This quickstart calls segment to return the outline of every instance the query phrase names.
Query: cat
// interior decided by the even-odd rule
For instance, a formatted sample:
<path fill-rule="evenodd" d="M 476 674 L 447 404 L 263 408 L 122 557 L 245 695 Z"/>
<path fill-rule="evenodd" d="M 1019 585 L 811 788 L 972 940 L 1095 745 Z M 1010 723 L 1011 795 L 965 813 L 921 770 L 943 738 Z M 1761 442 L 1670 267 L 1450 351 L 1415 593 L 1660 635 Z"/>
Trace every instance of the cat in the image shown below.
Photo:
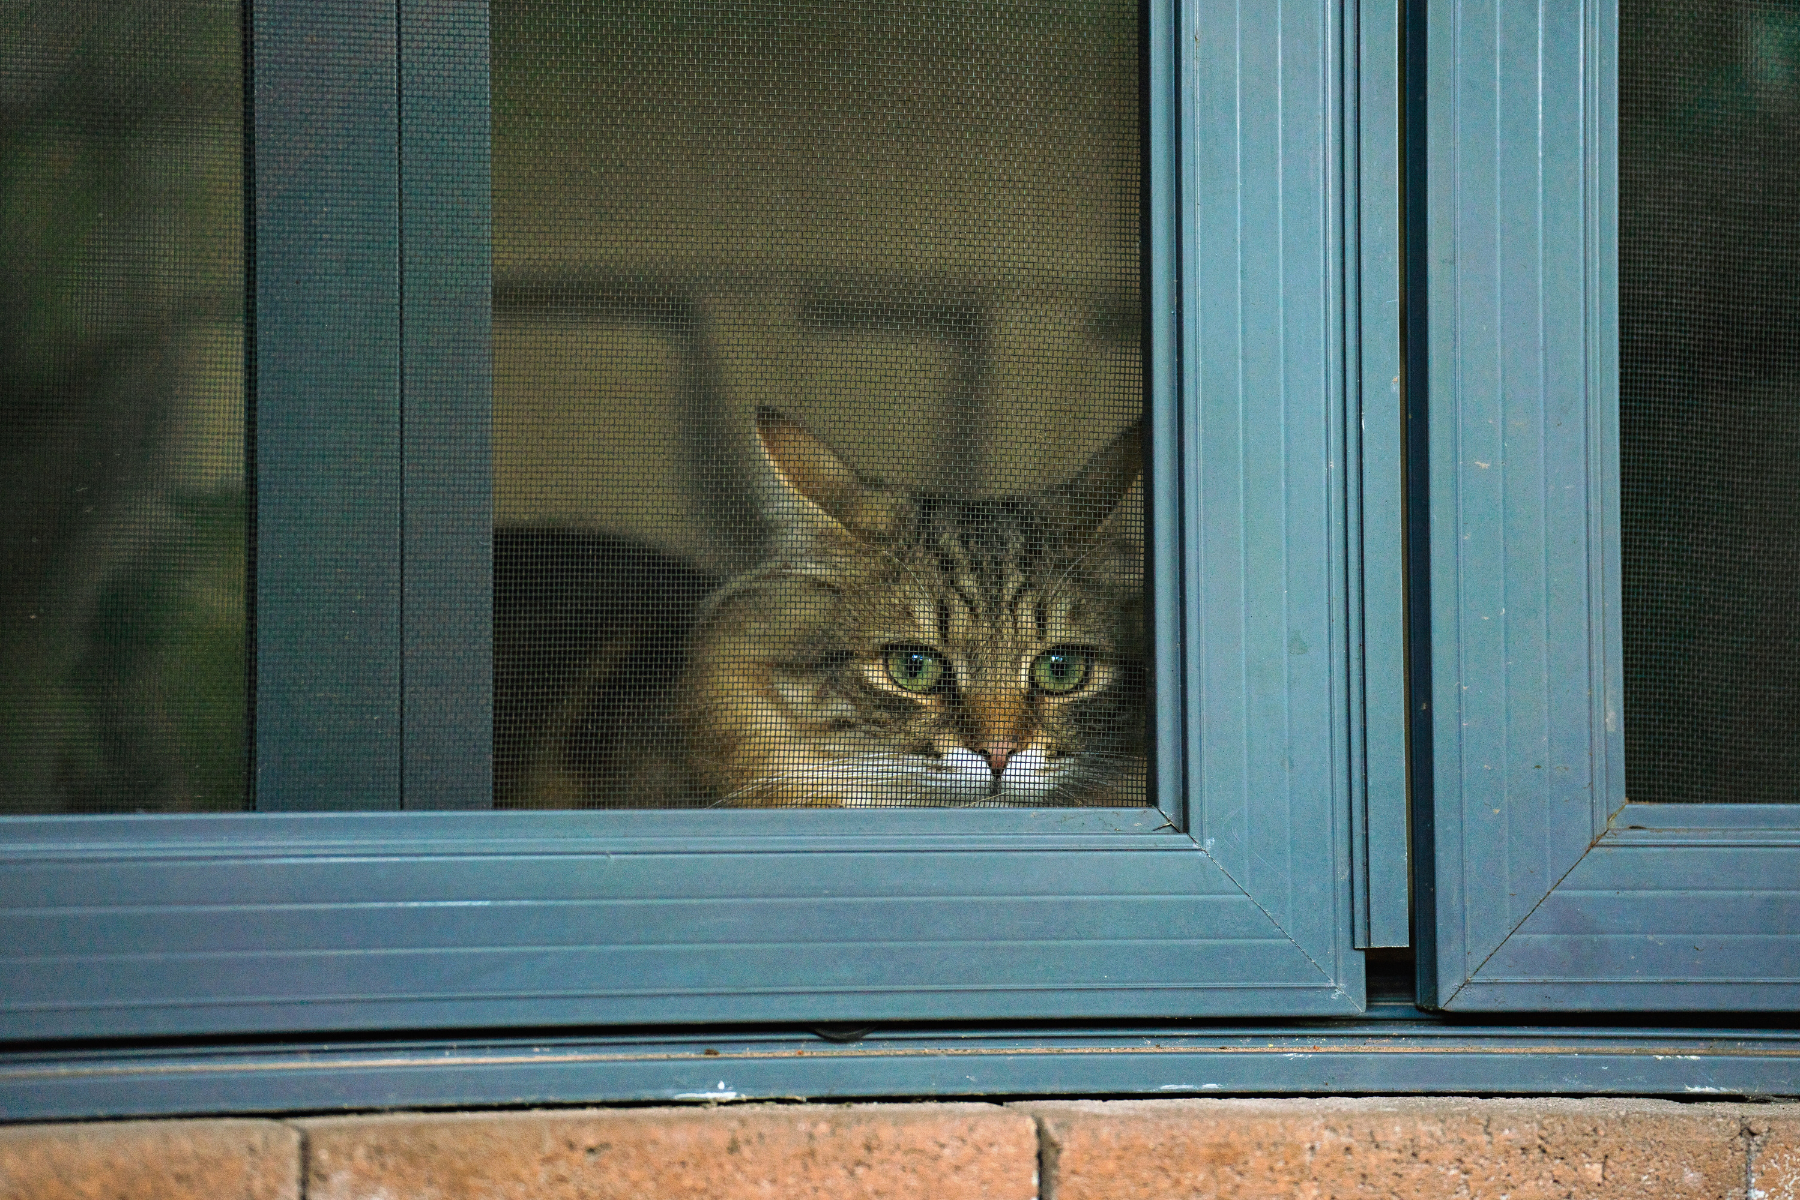
<path fill-rule="evenodd" d="M 1063 484 L 1038 493 L 989 498 L 915 494 L 854 473 L 824 441 L 780 411 L 762 407 L 754 418 L 772 543 L 763 563 L 725 582 L 701 605 L 676 696 L 685 749 L 684 784 L 718 806 L 1133 805 L 1146 803 L 1143 557 L 1140 544 L 1108 529 L 1108 521 L 1141 474 L 1140 428 L 1125 429 Z"/>
<path fill-rule="evenodd" d="M 502 526 L 494 531 L 494 790 L 498 808 L 683 807 L 705 802 L 684 782 L 682 753 L 675 733 L 674 700 L 696 611 L 721 580 L 684 560 L 619 536 L 562 527 Z"/>

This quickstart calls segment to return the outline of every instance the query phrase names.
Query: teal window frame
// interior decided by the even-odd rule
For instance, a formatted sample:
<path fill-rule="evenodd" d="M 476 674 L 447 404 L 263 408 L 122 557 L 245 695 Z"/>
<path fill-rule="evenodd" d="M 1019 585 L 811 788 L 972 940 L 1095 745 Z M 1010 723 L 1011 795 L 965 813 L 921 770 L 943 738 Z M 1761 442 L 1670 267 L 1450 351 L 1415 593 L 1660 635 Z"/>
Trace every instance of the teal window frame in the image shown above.
<path fill-rule="evenodd" d="M 1412 343 L 1428 358 L 1412 375 L 1428 375 L 1428 530 L 1428 601 L 1415 610 L 1430 662 L 1415 660 L 1416 698 L 1430 697 L 1430 761 L 1414 775 L 1431 789 L 1429 803 L 1417 805 L 1421 1002 L 1461 1012 L 1580 1010 L 1789 1012 L 1800 1008 L 1800 804 L 1631 804 L 1625 788 L 1620 574 L 1617 7 L 1613 0 L 1422 0 L 1418 16 L 1428 43 L 1421 156 L 1425 196 L 1418 240 L 1429 319 L 1415 310 Z"/>

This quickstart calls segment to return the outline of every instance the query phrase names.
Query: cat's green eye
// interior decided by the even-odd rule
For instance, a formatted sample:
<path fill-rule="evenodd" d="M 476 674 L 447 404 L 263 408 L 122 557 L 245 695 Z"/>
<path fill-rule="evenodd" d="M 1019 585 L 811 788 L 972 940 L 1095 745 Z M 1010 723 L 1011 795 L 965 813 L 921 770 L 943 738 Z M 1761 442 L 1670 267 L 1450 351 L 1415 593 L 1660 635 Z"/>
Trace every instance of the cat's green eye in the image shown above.
<path fill-rule="evenodd" d="M 1039 654 L 1032 664 L 1031 673 L 1032 683 L 1043 692 L 1053 694 L 1065 694 L 1077 690 L 1087 682 L 1090 673 L 1091 654 L 1086 651 L 1067 648 L 1056 648 Z"/>
<path fill-rule="evenodd" d="M 935 652 L 923 647 L 891 647 L 885 653 L 885 665 L 890 678 L 899 686 L 914 693 L 926 693 L 932 691 L 943 678 L 945 667 L 944 659 Z"/>

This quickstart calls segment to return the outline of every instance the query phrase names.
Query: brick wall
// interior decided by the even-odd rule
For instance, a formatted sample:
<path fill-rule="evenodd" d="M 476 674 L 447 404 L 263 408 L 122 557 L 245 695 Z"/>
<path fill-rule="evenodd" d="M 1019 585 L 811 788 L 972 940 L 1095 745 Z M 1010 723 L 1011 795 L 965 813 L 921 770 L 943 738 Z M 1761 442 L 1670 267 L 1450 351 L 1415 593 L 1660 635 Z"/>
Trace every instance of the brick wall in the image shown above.
<path fill-rule="evenodd" d="M 1800 1200 L 1800 1104 L 1679 1103 L 1655 1100 L 1492 1099 L 1355 1099 L 792 1105 L 399 1114 L 280 1120 L 218 1119 L 27 1125 L 0 1128 L 0 1198 L 19 1200 L 581 1200 L 687 1198 L 918 1197 L 922 1200 L 1095 1200 L 1282 1197 L 1449 1197 Z"/>

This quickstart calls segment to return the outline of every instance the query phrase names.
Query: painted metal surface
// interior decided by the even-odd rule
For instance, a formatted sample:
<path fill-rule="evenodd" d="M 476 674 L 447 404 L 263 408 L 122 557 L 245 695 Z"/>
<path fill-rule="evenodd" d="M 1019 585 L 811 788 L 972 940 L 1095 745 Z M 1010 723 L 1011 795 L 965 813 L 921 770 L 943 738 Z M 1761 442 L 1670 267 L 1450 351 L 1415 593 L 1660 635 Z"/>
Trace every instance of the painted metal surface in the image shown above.
<path fill-rule="evenodd" d="M 1436 814 L 1439 849 L 1440 952 L 1470 971 L 1497 948 L 1586 850 L 1617 786 L 1591 739 L 1587 474 L 1589 445 L 1583 205 L 1584 51 L 1580 9 L 1518 0 L 1471 0 L 1433 6 L 1428 52 L 1431 83 L 1431 428 Z M 1616 704 L 1617 663 L 1601 687 Z M 1449 842 L 1468 855 L 1458 863 L 1445 852 Z"/>
<path fill-rule="evenodd" d="M 670 1023 L 1351 1013 L 1361 1010 L 1361 975 L 1333 978 L 1183 834 L 1155 825 L 1161 814 L 993 810 L 961 813 L 426 813 L 237 818 L 48 819 L 18 823 L 0 856 L 0 1040 L 277 1031 Z"/>
<path fill-rule="evenodd" d="M 1432 596 L 1432 483 L 1428 416 L 1432 360 L 1430 332 L 1430 237 L 1433 227 L 1428 200 L 1432 141 L 1430 93 L 1426 51 L 1431 0 L 1402 0 L 1402 81 L 1403 353 L 1405 368 L 1402 379 L 1405 425 L 1406 696 L 1411 887 L 1415 962 L 1415 996 L 1428 1003 L 1438 997 L 1437 928 L 1438 918 L 1435 807 L 1433 600 Z"/>
<path fill-rule="evenodd" d="M 1381 1018 L 1307 1029 L 1239 1024 L 1136 1027 L 1100 1034 L 1080 1029 L 996 1029 L 966 1032 L 878 1030 L 848 1045 L 798 1031 L 720 1031 L 701 1036 L 460 1040 L 17 1053 L 0 1059 L 0 1118 L 22 1120 L 92 1117 L 631 1102 L 723 1102 L 765 1099 L 867 1099 L 921 1096 L 1186 1096 L 1331 1093 L 1644 1094 L 1715 1098 L 1793 1094 L 1800 1085 L 1800 1035 L 1791 1030 L 1695 1028 L 1671 1030 L 1535 1025 L 1527 1029 L 1435 1022 L 1409 1007 L 1370 1011 Z"/>
<path fill-rule="evenodd" d="M 1346 196 L 1354 253 L 1347 260 L 1351 307 L 1347 322 L 1346 351 L 1356 403 L 1347 426 L 1349 461 L 1360 464 L 1360 487 L 1352 491 L 1350 578 L 1361 581 L 1352 645 L 1361 649 L 1362 687 L 1352 692 L 1353 774 L 1360 817 L 1358 947 L 1400 947 L 1411 942 L 1408 849 L 1404 418 L 1401 385 L 1401 189 L 1399 4 L 1390 1 L 1355 5 L 1356 93 Z"/>
<path fill-rule="evenodd" d="M 1183 142 L 1187 134 L 1176 0 L 1149 0 L 1147 19 L 1146 194 L 1143 218 L 1148 226 L 1145 279 L 1149 442 L 1145 467 L 1149 605 L 1153 647 L 1152 797 L 1179 829 L 1188 830 L 1187 788 L 1184 626 L 1186 613 L 1181 502 L 1185 462 L 1181 439 L 1181 368 L 1186 352 L 1181 283 L 1187 244 L 1181 219 L 1186 182 Z"/>
<path fill-rule="evenodd" d="M 399 12 L 402 346 L 404 521 L 404 686 L 402 808 L 485 809 L 492 805 L 493 714 L 491 393 L 492 367 L 490 180 L 487 5 L 476 0 L 401 0 Z"/>
<path fill-rule="evenodd" d="M 1596 844 L 1542 901 L 1534 915 L 1498 949 L 1464 990 L 1471 1007 L 1514 1011 L 1566 1006 L 1572 994 L 1594 1008 L 1792 1010 L 1800 998 L 1800 823 L 1793 811 L 1769 813 L 1769 805 L 1627 805 Z"/>
<path fill-rule="evenodd" d="M 1429 0 L 1430 441 L 1435 1002 L 1456 1009 L 1790 1009 L 1800 1007 L 1800 806 L 1771 806 L 1757 816 L 1684 814 L 1685 829 L 1625 804 L 1618 585 L 1616 10 L 1600 0 L 1578 7 L 1529 0 Z M 1666 826 L 1652 838 L 1630 827 L 1652 819 Z"/>
<path fill-rule="evenodd" d="M 396 808 L 400 805 L 401 574 L 400 261 L 395 10 L 338 0 L 268 0 L 249 6 L 253 27 L 255 355 L 255 802 L 260 811 Z"/>
<path fill-rule="evenodd" d="M 1183 41 L 1194 48 L 1182 81 L 1193 141 L 1183 175 L 1185 361 L 1183 366 L 1184 536 L 1187 755 L 1191 829 L 1211 858 L 1336 978 L 1355 957 L 1344 931 L 1351 926 L 1349 689 L 1358 666 L 1349 653 L 1349 597 L 1343 537 L 1345 501 L 1341 173 L 1341 10 L 1337 4 L 1242 4 L 1196 0 L 1184 8 Z"/>

